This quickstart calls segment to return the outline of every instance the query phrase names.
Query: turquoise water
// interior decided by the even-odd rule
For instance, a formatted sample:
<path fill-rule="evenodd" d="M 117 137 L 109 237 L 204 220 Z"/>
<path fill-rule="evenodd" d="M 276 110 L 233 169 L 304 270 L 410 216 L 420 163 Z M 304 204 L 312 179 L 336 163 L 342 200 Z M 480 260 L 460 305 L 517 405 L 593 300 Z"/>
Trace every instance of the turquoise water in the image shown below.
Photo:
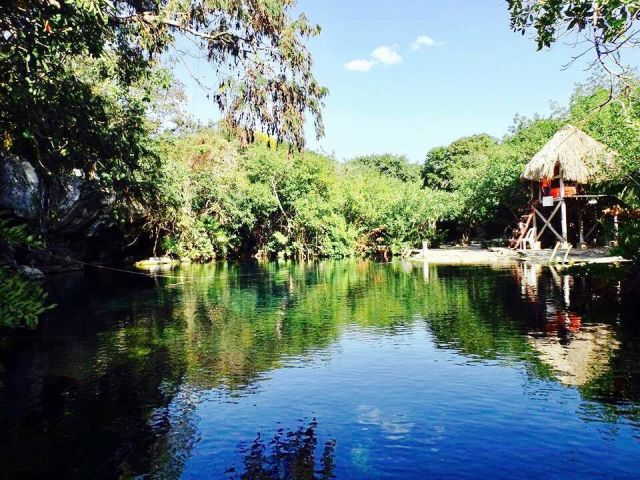
<path fill-rule="evenodd" d="M 0 432 L 0 478 L 302 478 L 637 478 L 640 467 L 640 325 L 637 300 L 624 296 L 624 285 L 523 267 L 445 267 L 348 261 L 344 262 L 191 265 L 162 273 L 171 277 L 150 279 L 115 273 L 90 273 L 53 277 L 48 288 L 60 306 L 44 319 L 36 333 L 4 334 L 0 349 Z"/>

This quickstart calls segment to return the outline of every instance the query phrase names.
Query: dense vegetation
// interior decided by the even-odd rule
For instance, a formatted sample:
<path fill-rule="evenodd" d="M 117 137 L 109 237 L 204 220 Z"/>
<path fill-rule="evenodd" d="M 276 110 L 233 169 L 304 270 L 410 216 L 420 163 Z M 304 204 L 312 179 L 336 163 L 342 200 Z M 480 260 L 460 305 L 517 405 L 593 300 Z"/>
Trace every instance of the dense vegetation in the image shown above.
<path fill-rule="evenodd" d="M 591 191 L 614 194 L 630 206 L 638 207 L 639 151 L 634 120 L 639 114 L 637 100 L 640 90 L 635 90 L 624 108 L 617 102 L 598 109 L 608 95 L 606 85 L 595 81 L 591 84 L 577 88 L 569 106 L 547 118 L 517 118 L 510 132 L 500 140 L 481 134 L 459 139 L 447 146 L 432 149 L 421 166 L 409 163 L 406 158 L 389 154 L 367 156 L 344 162 L 314 152 L 296 153 L 263 137 L 245 149 L 234 137 L 212 128 L 195 128 L 190 131 L 158 137 L 162 176 L 157 183 L 160 197 L 153 205 L 163 206 L 148 211 L 149 227 L 158 238 L 157 252 L 200 261 L 236 255 L 284 256 L 302 258 L 374 254 L 389 255 L 420 246 L 422 241 L 467 241 L 472 238 L 505 238 L 529 200 L 528 185 L 520 179 L 525 163 L 564 125 L 572 122 L 619 153 L 618 168 L 599 184 L 590 186 Z M 623 245 L 626 255 L 637 255 L 634 220 L 626 218 Z"/>
<path fill-rule="evenodd" d="M 263 138 L 247 148 L 242 148 L 238 140 L 211 128 L 201 128 L 187 134 L 161 136 L 158 143 L 162 167 L 156 204 L 161 208 L 144 209 L 149 228 L 158 237 L 157 252 L 200 261 L 239 255 L 283 256 L 302 258 L 347 256 L 361 254 L 392 254 L 435 234 L 435 222 L 451 214 L 442 192 L 422 189 L 419 167 L 411 164 L 403 157 L 380 155 L 358 158 L 346 163 L 312 152 L 294 153 Z"/>

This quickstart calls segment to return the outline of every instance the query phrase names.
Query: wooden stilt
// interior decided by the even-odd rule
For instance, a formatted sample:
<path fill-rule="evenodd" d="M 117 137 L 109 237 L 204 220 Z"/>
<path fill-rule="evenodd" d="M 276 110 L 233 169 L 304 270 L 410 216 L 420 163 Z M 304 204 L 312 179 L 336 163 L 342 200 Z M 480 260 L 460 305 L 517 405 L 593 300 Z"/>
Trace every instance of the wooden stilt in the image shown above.
<path fill-rule="evenodd" d="M 559 240 L 563 240 L 560 234 L 555 230 L 551 224 L 551 222 L 561 206 L 562 204 L 558 203 L 548 218 L 545 218 L 534 206 L 534 212 L 540 217 L 544 224 L 544 225 L 536 237 L 536 241 L 540 239 L 546 228 L 549 228 Z"/>
<path fill-rule="evenodd" d="M 562 178 L 559 179 L 560 189 L 561 215 L 561 226 L 562 238 L 566 248 L 568 242 L 567 225 L 567 214 L 566 205 L 564 197 L 565 197 L 565 193 L 564 182 Z"/>
<path fill-rule="evenodd" d="M 584 216 L 582 208 L 581 208 L 579 212 L 579 247 L 583 249 L 587 247 L 586 246 L 584 234 Z"/>
<path fill-rule="evenodd" d="M 539 242 L 536 240 L 537 236 L 537 214 L 536 216 L 534 212 L 532 220 L 533 222 L 532 231 L 533 229 L 533 240 L 532 249 L 537 250 L 539 249 Z"/>

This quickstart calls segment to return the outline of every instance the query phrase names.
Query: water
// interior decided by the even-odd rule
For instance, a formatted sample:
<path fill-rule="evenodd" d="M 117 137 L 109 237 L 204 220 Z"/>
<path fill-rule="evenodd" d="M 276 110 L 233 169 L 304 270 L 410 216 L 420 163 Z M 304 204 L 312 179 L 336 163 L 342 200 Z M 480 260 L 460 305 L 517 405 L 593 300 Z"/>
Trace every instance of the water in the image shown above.
<path fill-rule="evenodd" d="M 637 300 L 625 298 L 617 281 L 572 277 L 519 265 L 500 268 L 419 266 L 349 262 L 192 265 L 168 272 L 173 278 L 150 279 L 114 273 L 91 273 L 54 277 L 49 288 L 59 307 L 44 319 L 37 332 L 3 335 L 0 353 L 0 478 L 326 478 L 363 479 L 386 478 L 638 478 L 640 467 L 640 326 Z"/>

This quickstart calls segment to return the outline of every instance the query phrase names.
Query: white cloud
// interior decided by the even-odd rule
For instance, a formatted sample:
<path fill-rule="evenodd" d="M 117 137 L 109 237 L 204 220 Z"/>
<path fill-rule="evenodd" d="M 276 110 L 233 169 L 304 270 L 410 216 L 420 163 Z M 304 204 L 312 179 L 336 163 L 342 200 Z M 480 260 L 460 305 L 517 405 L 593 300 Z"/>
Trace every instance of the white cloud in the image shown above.
<path fill-rule="evenodd" d="M 347 70 L 352 71 L 363 72 L 367 72 L 371 70 L 378 62 L 374 60 L 354 59 L 345 64 L 344 67 Z"/>
<path fill-rule="evenodd" d="M 387 65 L 391 65 L 396 64 L 402 62 L 402 57 L 391 47 L 384 46 L 380 46 L 374 50 L 370 55 L 381 63 Z"/>
<path fill-rule="evenodd" d="M 397 64 L 403 61 L 402 57 L 396 52 L 395 47 L 381 46 L 372 51 L 369 59 L 354 59 L 345 64 L 344 68 L 349 71 L 366 72 L 370 71 L 373 68 L 378 65 L 392 65 Z"/>
<path fill-rule="evenodd" d="M 416 51 L 422 48 L 427 48 L 437 46 L 442 42 L 437 42 L 432 38 L 428 36 L 424 35 L 419 37 L 411 44 L 412 50 Z"/>

